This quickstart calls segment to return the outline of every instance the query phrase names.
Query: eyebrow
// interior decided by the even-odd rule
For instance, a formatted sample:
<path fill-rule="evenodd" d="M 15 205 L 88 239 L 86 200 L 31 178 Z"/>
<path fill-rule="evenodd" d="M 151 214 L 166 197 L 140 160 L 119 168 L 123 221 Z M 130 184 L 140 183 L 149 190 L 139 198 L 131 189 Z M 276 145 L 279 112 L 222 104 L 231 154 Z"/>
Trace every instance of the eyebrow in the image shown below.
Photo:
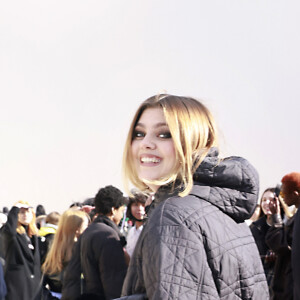
<path fill-rule="evenodd" d="M 167 123 L 163 122 L 161 122 L 156 124 L 155 124 L 154 128 L 164 127 L 168 127 Z M 135 127 L 139 126 L 145 128 L 146 126 L 142 123 L 138 122 Z"/>

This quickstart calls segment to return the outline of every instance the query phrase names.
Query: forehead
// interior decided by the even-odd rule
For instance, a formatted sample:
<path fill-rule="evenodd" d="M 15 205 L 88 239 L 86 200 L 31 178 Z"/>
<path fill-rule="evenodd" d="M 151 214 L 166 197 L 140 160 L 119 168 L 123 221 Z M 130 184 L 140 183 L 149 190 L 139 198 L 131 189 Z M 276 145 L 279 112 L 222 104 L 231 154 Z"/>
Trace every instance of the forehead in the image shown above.
<path fill-rule="evenodd" d="M 131 205 L 134 206 L 139 206 L 140 205 L 145 206 L 145 203 L 143 203 L 139 201 L 135 201 L 134 203 L 133 201 Z"/>
<path fill-rule="evenodd" d="M 272 198 L 274 197 L 274 193 L 270 191 L 266 191 L 263 195 L 263 198 L 273 197 Z"/>
<path fill-rule="evenodd" d="M 22 213 L 28 212 L 30 209 L 28 208 L 20 208 L 19 212 Z"/>
<path fill-rule="evenodd" d="M 160 107 L 156 107 L 154 108 L 148 108 L 144 110 L 139 119 L 137 122 L 137 125 L 142 126 L 161 126 L 166 125 L 166 121 L 164 113 L 162 108 Z"/>

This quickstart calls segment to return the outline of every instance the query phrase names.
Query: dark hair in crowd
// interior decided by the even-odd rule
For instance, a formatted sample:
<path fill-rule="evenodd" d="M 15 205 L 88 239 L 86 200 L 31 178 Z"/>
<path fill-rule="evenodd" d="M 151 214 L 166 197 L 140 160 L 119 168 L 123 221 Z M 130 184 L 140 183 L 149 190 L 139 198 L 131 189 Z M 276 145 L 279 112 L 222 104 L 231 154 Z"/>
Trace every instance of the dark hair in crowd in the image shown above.
<path fill-rule="evenodd" d="M 84 205 L 80 202 L 74 202 L 68 207 L 71 208 L 76 208 L 76 207 L 80 208 Z"/>
<path fill-rule="evenodd" d="M 140 203 L 144 205 L 145 205 L 146 201 L 148 197 L 148 196 L 142 193 L 138 192 L 132 192 L 133 196 L 134 197 L 129 197 L 129 205 L 128 203 L 126 215 L 130 220 L 132 220 L 136 221 L 135 217 L 132 215 L 131 211 L 131 207 L 133 203 Z"/>
<path fill-rule="evenodd" d="M 95 199 L 93 198 L 89 198 L 85 200 L 81 203 L 84 205 L 87 205 L 94 206 L 94 203 Z"/>
<path fill-rule="evenodd" d="M 46 211 L 43 205 L 39 204 L 38 206 L 37 204 L 36 211 L 36 217 L 43 215 L 46 215 Z"/>
<path fill-rule="evenodd" d="M 110 213 L 113 207 L 117 209 L 127 203 L 127 198 L 123 196 L 123 193 L 117 188 L 111 185 L 109 185 L 99 190 L 95 197 L 95 212 L 101 214 L 106 215 Z"/>

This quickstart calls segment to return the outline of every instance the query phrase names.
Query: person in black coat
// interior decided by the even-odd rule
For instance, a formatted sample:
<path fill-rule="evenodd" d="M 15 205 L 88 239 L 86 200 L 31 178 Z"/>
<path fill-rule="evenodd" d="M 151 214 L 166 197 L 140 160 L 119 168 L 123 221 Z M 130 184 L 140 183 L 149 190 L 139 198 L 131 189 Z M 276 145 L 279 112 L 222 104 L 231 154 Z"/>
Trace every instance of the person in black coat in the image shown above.
<path fill-rule="evenodd" d="M 0 265 L 0 300 L 4 300 L 4 298 L 7 292 L 6 285 L 4 278 L 3 267 L 1 262 Z"/>
<path fill-rule="evenodd" d="M 72 257 L 67 267 L 63 284 L 62 299 L 67 300 L 73 300 L 77 299 L 85 294 L 93 295 L 103 300 L 116 298 L 120 296 L 123 283 L 127 269 L 124 248 L 126 244 L 125 238 L 121 234 L 117 226 L 120 222 L 124 213 L 124 205 L 127 201 L 120 190 L 112 186 L 107 186 L 100 189 L 95 198 L 95 211 L 98 215 L 93 222 L 80 237 L 78 243 L 75 245 Z M 82 271 L 85 283 L 81 284 L 80 275 Z"/>
<path fill-rule="evenodd" d="M 7 223 L 1 229 L 1 240 L 3 248 L 5 263 L 4 273 L 7 290 L 6 300 L 14 300 L 18 299 L 27 300 L 41 299 L 40 291 L 41 287 L 40 252 L 39 252 L 37 235 L 38 231 L 35 222 L 35 215 L 32 207 L 25 201 L 18 201 L 9 211 Z"/>
<path fill-rule="evenodd" d="M 263 265 L 267 280 L 270 290 L 270 294 L 272 294 L 271 285 L 274 275 L 274 268 L 275 264 L 276 256 L 275 252 L 271 250 L 269 246 L 266 243 L 266 234 L 273 224 L 273 216 L 269 206 L 274 200 L 275 196 L 275 188 L 267 188 L 262 194 L 260 202 L 261 213 L 258 220 L 254 221 L 250 226 L 251 231 L 257 245 Z M 287 208 L 283 207 L 281 203 L 277 199 L 279 206 L 279 212 L 278 210 L 279 217 L 284 218 L 284 213 Z"/>
<path fill-rule="evenodd" d="M 292 215 L 285 223 L 279 218 L 275 217 L 279 210 L 278 205 L 278 201 L 273 201 L 270 207 L 273 214 L 273 225 L 269 230 L 266 236 L 266 244 L 276 253 L 277 257 L 274 272 L 274 279 L 272 283 L 272 289 L 274 294 L 271 300 L 279 300 L 284 299 L 286 300 L 299 299 L 299 297 L 293 297 L 293 290 L 299 283 L 298 281 L 295 285 L 293 276 L 295 269 L 297 273 L 297 265 L 299 268 L 299 260 L 295 261 L 295 265 L 292 264 L 292 251 L 295 251 L 294 247 L 293 234 L 296 215 Z M 300 199 L 299 195 L 300 189 L 300 173 L 292 173 L 286 175 L 281 179 L 282 183 L 281 192 L 279 198 L 283 197 L 284 202 L 289 206 L 295 205 L 297 209 L 300 204 Z M 299 257 L 297 253 L 295 257 Z M 297 184 L 297 179 L 298 181 L 298 187 Z"/>
<path fill-rule="evenodd" d="M 294 299 L 300 299 L 300 215 L 299 208 L 298 210 L 295 216 L 294 225 L 293 236 L 292 259 L 292 265 L 294 285 Z M 290 189 L 290 193 L 286 195 L 286 198 L 290 196 L 294 198 L 295 204 L 298 209 L 300 204 L 300 173 L 292 173 L 290 177 L 289 178 L 293 180 L 291 180 L 292 188 Z"/>

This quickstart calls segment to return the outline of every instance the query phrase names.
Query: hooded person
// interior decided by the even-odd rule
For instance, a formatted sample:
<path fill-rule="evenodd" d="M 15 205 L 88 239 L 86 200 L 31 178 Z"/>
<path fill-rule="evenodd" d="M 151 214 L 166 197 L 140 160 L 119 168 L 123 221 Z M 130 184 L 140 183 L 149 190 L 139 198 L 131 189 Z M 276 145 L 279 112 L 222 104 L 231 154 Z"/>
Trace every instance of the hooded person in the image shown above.
<path fill-rule="evenodd" d="M 233 156 L 221 160 L 217 147 L 216 128 L 214 120 L 208 109 L 201 103 L 193 98 L 169 95 L 158 95 L 148 99 L 141 104 L 133 118 L 125 146 L 123 159 L 124 165 L 124 178 L 141 191 L 149 194 L 154 193 L 154 198 L 147 213 L 148 217 L 133 253 L 123 287 L 122 294 L 125 299 L 174 299 L 188 300 L 193 299 L 268 299 L 269 295 L 265 275 L 256 245 L 249 228 L 244 221 L 252 215 L 257 203 L 259 188 L 258 174 L 254 167 L 244 158 Z"/>

